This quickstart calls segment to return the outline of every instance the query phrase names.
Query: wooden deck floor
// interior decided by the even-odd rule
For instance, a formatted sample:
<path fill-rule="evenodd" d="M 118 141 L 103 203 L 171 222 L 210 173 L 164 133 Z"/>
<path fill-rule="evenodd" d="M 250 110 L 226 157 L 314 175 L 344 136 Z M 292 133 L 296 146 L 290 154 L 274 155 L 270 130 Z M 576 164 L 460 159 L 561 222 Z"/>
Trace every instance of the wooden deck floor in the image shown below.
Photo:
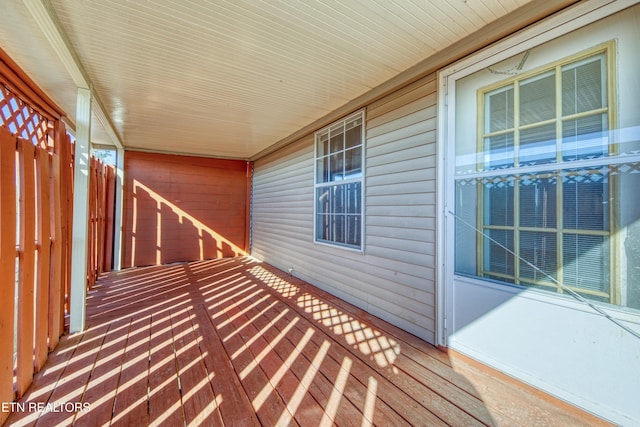
<path fill-rule="evenodd" d="M 85 332 L 65 337 L 8 419 L 6 425 L 141 426 L 145 425 L 262 426 L 291 425 L 311 426 L 328 425 L 351 426 L 454 425 L 597 425 L 602 421 L 505 378 L 436 349 L 425 342 L 275 268 L 247 257 L 134 269 L 105 274 L 89 294 L 87 311 L 88 327 Z"/>

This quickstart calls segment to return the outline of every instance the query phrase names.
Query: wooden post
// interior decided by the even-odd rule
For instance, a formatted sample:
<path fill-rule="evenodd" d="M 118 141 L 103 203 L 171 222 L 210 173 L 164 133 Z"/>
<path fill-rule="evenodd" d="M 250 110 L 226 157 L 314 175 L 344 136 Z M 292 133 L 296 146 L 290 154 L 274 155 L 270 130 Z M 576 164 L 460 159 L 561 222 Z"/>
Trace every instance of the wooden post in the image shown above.
<path fill-rule="evenodd" d="M 80 332 L 85 329 L 86 311 L 88 236 L 89 175 L 90 169 L 90 131 L 91 109 L 91 90 L 84 88 L 78 88 L 76 120 L 76 134 L 74 168 L 73 217 L 70 304 L 70 333 Z"/>
<path fill-rule="evenodd" d="M 18 144 L 20 180 L 20 249 L 21 253 L 19 265 L 17 355 L 16 377 L 18 397 L 21 397 L 32 380 L 34 369 L 34 304 L 35 232 L 36 223 L 35 212 L 35 193 L 34 162 L 35 148 L 30 141 L 19 139 Z"/>
<path fill-rule="evenodd" d="M 16 175 L 15 166 L 16 138 L 5 129 L 0 127 L 0 185 L 2 189 L 0 193 L 0 300 L 4 302 L 0 314 L 0 343 L 4 343 L 0 348 L 0 402 L 11 402 L 14 398 L 13 373 L 13 345 L 15 333 L 14 328 L 15 276 L 16 237 Z M 4 422 L 9 413 L 0 412 L 0 425 Z"/>
<path fill-rule="evenodd" d="M 57 156 L 54 162 L 54 177 L 59 194 L 59 207 L 57 217 L 60 221 L 59 228 L 54 229 L 58 233 L 55 238 L 56 256 L 60 256 L 60 262 L 55 264 L 59 271 L 53 273 L 60 276 L 60 286 L 59 299 L 56 303 L 60 308 L 56 312 L 58 316 L 55 324 L 58 338 L 64 332 L 65 322 L 65 307 L 68 303 L 70 275 L 72 212 L 72 198 L 73 188 L 72 183 L 71 144 L 63 122 L 57 121 L 55 126 L 54 135 L 55 140 L 54 151 Z"/>
<path fill-rule="evenodd" d="M 37 186 L 38 207 L 37 218 L 38 224 L 37 229 L 39 246 L 38 255 L 36 297 L 37 304 L 36 311 L 35 370 L 39 371 L 46 360 L 48 353 L 49 311 L 50 289 L 51 233 L 51 211 L 50 188 L 49 153 L 44 149 L 37 147 L 36 152 L 37 175 L 38 179 Z"/>
<path fill-rule="evenodd" d="M 64 299 L 62 281 L 63 264 L 62 227 L 62 221 L 61 182 L 60 157 L 56 154 L 50 157 L 51 164 L 50 168 L 51 204 L 52 213 L 51 220 L 52 239 L 51 252 L 50 291 L 50 299 L 49 312 L 50 316 L 48 333 L 49 337 L 49 351 L 52 351 L 58 343 L 62 330 L 61 320 L 64 313 Z"/>

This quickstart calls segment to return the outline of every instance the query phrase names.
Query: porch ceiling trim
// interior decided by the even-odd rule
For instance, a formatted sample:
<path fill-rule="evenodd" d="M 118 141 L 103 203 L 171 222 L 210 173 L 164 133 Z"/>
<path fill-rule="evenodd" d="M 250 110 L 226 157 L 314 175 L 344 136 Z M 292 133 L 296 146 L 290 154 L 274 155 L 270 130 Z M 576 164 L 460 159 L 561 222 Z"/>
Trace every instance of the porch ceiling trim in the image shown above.
<path fill-rule="evenodd" d="M 92 89 L 93 86 L 85 71 L 80 61 L 72 48 L 67 36 L 59 22 L 51 5 L 48 0 L 23 0 L 23 2 L 33 17 L 41 31 L 64 66 L 78 88 Z M 123 149 L 124 145 L 120 136 L 115 129 L 99 98 L 98 94 L 94 92 L 91 97 L 92 101 L 92 110 L 98 120 L 103 126 L 114 145 L 119 149 Z"/>

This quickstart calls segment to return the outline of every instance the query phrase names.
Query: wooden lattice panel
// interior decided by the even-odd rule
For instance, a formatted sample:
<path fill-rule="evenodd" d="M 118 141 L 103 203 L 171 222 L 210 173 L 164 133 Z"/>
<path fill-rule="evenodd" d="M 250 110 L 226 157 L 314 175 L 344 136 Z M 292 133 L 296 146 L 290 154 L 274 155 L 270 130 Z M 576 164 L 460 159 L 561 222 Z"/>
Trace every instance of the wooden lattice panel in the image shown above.
<path fill-rule="evenodd" d="M 50 131 L 52 128 L 49 124 L 48 120 L 39 114 L 17 97 L 5 87 L 0 87 L 0 126 L 5 126 L 13 134 L 30 141 L 34 144 L 45 148 L 49 145 Z"/>

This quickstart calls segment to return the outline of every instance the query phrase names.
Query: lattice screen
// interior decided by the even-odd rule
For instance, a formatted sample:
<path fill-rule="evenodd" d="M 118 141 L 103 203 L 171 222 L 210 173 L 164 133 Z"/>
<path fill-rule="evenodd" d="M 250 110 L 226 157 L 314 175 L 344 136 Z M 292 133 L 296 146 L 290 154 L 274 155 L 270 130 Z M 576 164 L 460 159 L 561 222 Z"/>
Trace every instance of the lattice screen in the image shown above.
<path fill-rule="evenodd" d="M 5 126 L 12 133 L 22 138 L 30 141 L 34 144 L 46 148 L 50 145 L 52 126 L 47 119 L 31 108 L 6 88 L 6 87 L 0 86 L 0 126 Z"/>

